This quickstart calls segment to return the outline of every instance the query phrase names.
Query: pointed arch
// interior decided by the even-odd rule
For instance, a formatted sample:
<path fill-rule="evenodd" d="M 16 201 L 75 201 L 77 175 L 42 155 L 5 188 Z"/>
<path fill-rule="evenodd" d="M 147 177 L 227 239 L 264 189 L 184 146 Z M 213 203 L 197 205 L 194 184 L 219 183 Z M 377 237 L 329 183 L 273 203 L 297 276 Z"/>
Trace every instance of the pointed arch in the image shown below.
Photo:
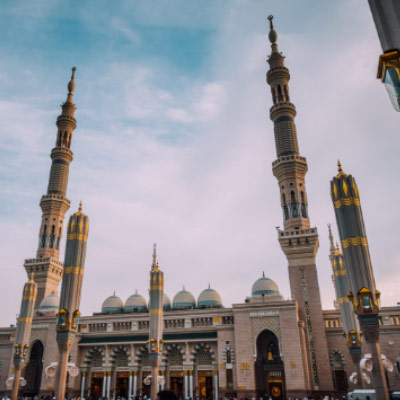
<path fill-rule="evenodd" d="M 210 364 L 215 362 L 216 360 L 215 354 L 212 348 L 209 344 L 202 343 L 198 343 L 200 344 L 195 345 L 191 353 L 191 357 L 190 361 L 198 363 L 200 354 L 202 357 L 202 362 L 207 361 L 208 358 L 210 362 Z M 209 358 L 208 356 L 209 353 Z"/>
<path fill-rule="evenodd" d="M 110 356 L 110 361 L 111 365 L 118 367 L 127 367 L 129 364 L 130 359 L 131 355 L 129 350 L 130 349 L 125 346 L 120 345 L 113 349 Z"/>
<path fill-rule="evenodd" d="M 94 347 L 90 349 L 89 349 L 84 358 L 83 362 L 84 366 L 95 367 L 100 367 L 104 365 L 105 357 L 105 353 L 103 349 L 97 346 Z"/>

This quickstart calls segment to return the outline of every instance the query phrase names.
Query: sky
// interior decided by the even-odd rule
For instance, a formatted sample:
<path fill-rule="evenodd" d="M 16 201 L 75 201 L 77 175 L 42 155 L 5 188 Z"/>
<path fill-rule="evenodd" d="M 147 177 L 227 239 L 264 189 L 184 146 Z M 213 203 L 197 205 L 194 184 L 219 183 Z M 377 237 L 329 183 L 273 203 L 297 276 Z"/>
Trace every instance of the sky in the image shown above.
<path fill-rule="evenodd" d="M 100 311 L 103 300 L 115 292 L 124 301 L 136 290 L 147 298 L 153 243 L 157 243 L 159 264 L 165 275 L 167 295 L 171 298 L 184 286 L 197 297 L 209 284 L 220 293 L 224 306 L 243 302 L 262 273 L 276 282 L 284 298 L 290 298 L 287 262 L 278 242 L 276 228 L 283 225 L 277 180 L 272 176 L 271 163 L 276 159 L 272 123 L 268 117 L 272 101 L 265 79 L 269 49 L 267 15 L 273 14 L 279 45 L 291 74 L 290 93 L 298 113 L 296 120 L 300 153 L 307 158 L 309 170 L 306 179 L 311 225 L 318 228 L 320 245 L 317 266 L 323 308 L 333 308 L 334 290 L 332 285 L 327 224 L 332 223 L 335 241 L 338 237 L 329 186 L 340 158 L 344 171 L 353 175 L 358 184 L 376 281 L 385 307 L 399 302 L 400 254 L 397 226 L 400 220 L 398 172 L 399 114 L 394 111 L 382 83 L 375 77 L 381 49 L 367 2 L 357 0 L 317 1 L 223 0 L 183 1 L 178 0 L 97 2 L 4 1 L 0 10 L 0 238 L 0 326 L 15 324 L 26 274 L 22 263 L 36 255 L 41 217 L 40 198 L 46 192 L 51 161 L 49 156 L 56 140 L 56 120 L 66 96 L 72 66 L 77 66 L 75 94 L 77 127 L 72 138 L 73 161 L 70 166 L 68 198 L 72 201 L 68 216 L 77 210 L 80 199 L 91 221 L 81 302 L 83 316 Z M 65 238 L 63 238 L 60 259 L 64 257 Z"/>

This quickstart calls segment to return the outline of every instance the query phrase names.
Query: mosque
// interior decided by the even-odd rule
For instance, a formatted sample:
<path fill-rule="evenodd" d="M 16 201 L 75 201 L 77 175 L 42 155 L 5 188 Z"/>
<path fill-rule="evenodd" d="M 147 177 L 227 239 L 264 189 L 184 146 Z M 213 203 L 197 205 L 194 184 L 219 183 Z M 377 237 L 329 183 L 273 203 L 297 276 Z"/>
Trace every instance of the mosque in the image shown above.
<path fill-rule="evenodd" d="M 310 226 L 305 177 L 307 170 L 307 161 L 300 153 L 295 123 L 296 107 L 290 102 L 289 85 L 290 74 L 277 44 L 277 35 L 271 20 L 269 37 L 271 44 L 267 82 L 271 88 L 273 103 L 269 115 L 273 122 L 277 159 L 272 162 L 272 170 L 279 183 L 284 228 L 278 231 L 279 243 L 288 260 L 291 300 L 284 300 L 275 282 L 263 275 L 243 293 L 244 302 L 225 307 L 218 291 L 208 286 L 196 297 L 184 288 L 171 299 L 165 293 L 163 299 L 163 350 L 159 371 L 161 387 L 172 391 L 180 398 L 218 399 L 223 397 L 284 399 L 317 393 L 322 394 L 343 393 L 357 385 L 351 375 L 356 370 L 343 335 L 343 318 L 341 304 L 348 302 L 347 295 L 340 292 L 347 267 L 340 260 L 341 251 L 335 244 L 330 231 L 332 276 L 336 291 L 335 307 L 330 310 L 322 310 L 315 260 L 319 241 L 317 228 Z M 61 313 L 59 285 L 66 271 L 59 255 L 64 220 L 70 204 L 67 195 L 68 174 L 73 155 L 71 148 L 73 131 L 76 125 L 73 97 L 75 78 L 73 69 L 66 100 L 57 121 L 56 145 L 51 152 L 52 162 L 47 192 L 41 199 L 42 218 L 36 257 L 25 260 L 24 266 L 32 284 L 38 285 L 26 356 L 26 365 L 22 373 L 20 394 L 31 396 L 53 396 L 56 384 L 54 365 L 59 356 L 57 345 L 57 316 Z M 148 379 L 151 369 L 148 349 L 150 309 L 147 299 L 137 292 L 124 300 L 115 295 L 105 299 L 99 311 L 90 316 L 77 316 L 77 338 L 72 347 L 69 358 L 70 373 L 67 378 L 67 392 L 69 396 L 100 398 L 142 396 L 150 394 Z M 392 363 L 386 374 L 389 390 L 400 390 L 400 307 L 381 307 L 379 317 L 381 350 Z M 10 394 L 13 371 L 13 356 L 16 345 L 16 327 L 0 327 L 0 394 Z M 88 239 L 88 220 L 80 207 L 69 223 L 67 239 L 78 238 L 85 244 Z M 78 267 L 73 264 L 66 270 L 83 280 L 84 263 Z M 157 252 L 154 246 L 152 266 L 158 265 Z M 362 343 L 362 353 L 368 352 L 367 344 Z M 365 379 L 364 388 L 369 385 Z"/>

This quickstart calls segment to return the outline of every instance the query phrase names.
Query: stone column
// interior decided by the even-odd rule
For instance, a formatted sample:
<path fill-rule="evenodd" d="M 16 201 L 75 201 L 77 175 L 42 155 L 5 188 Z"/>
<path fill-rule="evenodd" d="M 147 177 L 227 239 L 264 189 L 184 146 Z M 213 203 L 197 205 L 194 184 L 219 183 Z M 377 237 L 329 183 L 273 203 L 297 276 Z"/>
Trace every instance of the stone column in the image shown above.
<path fill-rule="evenodd" d="M 189 370 L 189 397 L 193 399 L 193 370 Z"/>
<path fill-rule="evenodd" d="M 184 370 L 184 387 L 185 399 L 187 398 L 189 389 L 188 386 L 188 371 L 186 370 Z"/>
<path fill-rule="evenodd" d="M 84 397 L 85 389 L 85 385 L 86 371 L 82 371 L 81 376 L 81 385 L 80 396 L 82 400 Z"/>
<path fill-rule="evenodd" d="M 70 332 L 57 332 L 57 342 L 59 350 L 60 356 L 58 364 L 58 368 L 57 372 L 55 393 L 56 399 L 63 400 L 65 396 L 67 375 L 68 373 L 68 368 L 69 354 L 72 346 L 75 340 L 74 334 Z"/>
<path fill-rule="evenodd" d="M 214 385 L 215 389 L 214 392 L 214 396 L 215 400 L 218 400 L 218 370 L 214 370 Z"/>
<path fill-rule="evenodd" d="M 130 400 L 132 395 L 132 377 L 133 371 L 129 371 L 129 375 L 128 392 L 128 400 Z"/>
<path fill-rule="evenodd" d="M 133 388 L 133 396 L 136 396 L 137 394 L 137 379 L 138 371 L 134 371 L 134 375 Z"/>
<path fill-rule="evenodd" d="M 22 364 L 20 363 L 14 363 L 15 367 L 15 372 L 14 377 L 13 388 L 11 398 L 13 400 L 17 400 L 18 397 L 19 385 L 22 369 Z"/>
<path fill-rule="evenodd" d="M 111 371 L 107 371 L 107 395 L 106 395 L 108 399 L 110 398 L 111 384 Z"/>
<path fill-rule="evenodd" d="M 107 373 L 108 372 L 104 371 L 103 381 L 102 390 L 102 396 L 103 398 L 106 397 L 106 393 L 107 381 Z"/>
<path fill-rule="evenodd" d="M 156 400 L 159 386 L 158 383 L 159 369 L 160 359 L 158 358 L 152 358 L 154 359 L 150 359 L 152 363 L 151 368 L 151 389 L 150 394 L 151 400 Z"/>

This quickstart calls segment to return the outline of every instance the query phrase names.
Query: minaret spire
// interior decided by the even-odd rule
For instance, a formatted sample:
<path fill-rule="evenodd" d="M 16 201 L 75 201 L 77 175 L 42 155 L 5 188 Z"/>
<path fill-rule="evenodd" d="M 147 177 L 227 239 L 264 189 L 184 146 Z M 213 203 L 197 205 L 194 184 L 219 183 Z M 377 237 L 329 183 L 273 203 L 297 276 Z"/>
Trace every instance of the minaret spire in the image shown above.
<path fill-rule="evenodd" d="M 61 106 L 62 110 L 56 121 L 57 129 L 57 135 L 55 147 L 51 150 L 51 156 L 52 162 L 48 184 L 47 193 L 42 196 L 40 204 L 42 211 L 42 217 L 41 226 L 39 232 L 39 241 L 36 258 L 26 260 L 24 266 L 29 276 L 32 271 L 37 271 L 35 275 L 35 280 L 38 286 L 38 294 L 36 298 L 36 309 L 44 297 L 52 293 L 56 293 L 62 276 L 63 265 L 59 260 L 59 250 L 65 215 L 70 206 L 70 200 L 66 197 L 69 171 L 69 165 L 73 158 L 73 154 L 71 150 L 72 133 L 76 127 L 76 121 L 74 117 L 75 107 L 73 103 L 73 94 L 75 87 L 75 74 L 76 68 L 73 66 L 71 78 L 68 84 L 68 93 L 66 101 Z"/>
<path fill-rule="evenodd" d="M 278 236 L 281 247 L 287 257 L 289 266 L 289 275 L 292 298 L 298 302 L 300 318 L 303 322 L 306 330 L 307 352 L 304 356 L 307 360 L 310 379 L 309 385 L 313 388 L 331 390 L 333 386 L 331 375 L 327 342 L 325 332 L 315 333 L 324 324 L 316 266 L 316 255 L 319 245 L 317 229 L 310 226 L 305 178 L 308 169 L 306 158 L 300 155 L 295 121 L 296 113 L 296 108 L 290 99 L 289 90 L 290 71 L 285 65 L 285 57 L 279 52 L 277 42 L 278 36 L 273 23 L 273 17 L 269 15 L 269 39 L 271 43 L 271 52 L 268 60 L 269 68 L 266 78 L 271 90 L 273 104 L 270 110 L 270 118 L 273 122 L 276 152 L 277 158 L 272 164 L 273 174 L 278 179 L 281 205 L 283 213 L 284 229 L 278 231 Z"/>

